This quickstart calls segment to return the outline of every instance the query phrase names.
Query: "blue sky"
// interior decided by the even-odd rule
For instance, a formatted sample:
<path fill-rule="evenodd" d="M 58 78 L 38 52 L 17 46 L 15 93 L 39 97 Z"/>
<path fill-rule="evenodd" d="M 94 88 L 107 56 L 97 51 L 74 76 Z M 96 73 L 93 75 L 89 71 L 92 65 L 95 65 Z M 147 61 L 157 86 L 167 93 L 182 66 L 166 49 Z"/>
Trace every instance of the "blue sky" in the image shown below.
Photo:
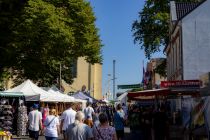
<path fill-rule="evenodd" d="M 145 57 L 143 50 L 140 49 L 140 46 L 134 44 L 133 41 L 132 33 L 131 29 L 133 21 L 138 18 L 138 12 L 142 9 L 144 2 L 143 0 L 90 0 L 94 12 L 97 19 L 96 21 L 96 25 L 99 30 L 99 34 L 101 39 L 104 46 L 102 50 L 103 57 L 102 76 L 102 92 L 105 93 L 108 89 L 108 85 L 107 85 L 109 78 L 108 74 L 111 74 L 111 78 L 113 75 L 113 60 L 116 60 L 115 70 L 116 80 L 116 85 L 127 84 L 137 84 L 141 82 L 142 78 L 142 72 L 143 66 L 142 61 L 144 60 L 145 66 L 147 61 Z M 111 81 L 110 83 L 110 87 L 111 93 L 113 90 L 113 86 Z M 153 57 L 157 57 L 162 54 L 157 54 Z M 121 91 L 116 89 L 116 93 Z"/>

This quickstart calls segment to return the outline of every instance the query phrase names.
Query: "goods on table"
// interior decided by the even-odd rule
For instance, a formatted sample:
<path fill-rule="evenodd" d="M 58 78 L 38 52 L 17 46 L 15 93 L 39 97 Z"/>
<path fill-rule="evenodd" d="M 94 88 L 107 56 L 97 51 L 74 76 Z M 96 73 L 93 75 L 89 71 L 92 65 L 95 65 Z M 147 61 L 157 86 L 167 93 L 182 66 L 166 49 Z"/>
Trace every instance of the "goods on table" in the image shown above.
<path fill-rule="evenodd" d="M 12 135 L 9 131 L 1 131 L 0 129 L 0 140 L 10 140 Z"/>

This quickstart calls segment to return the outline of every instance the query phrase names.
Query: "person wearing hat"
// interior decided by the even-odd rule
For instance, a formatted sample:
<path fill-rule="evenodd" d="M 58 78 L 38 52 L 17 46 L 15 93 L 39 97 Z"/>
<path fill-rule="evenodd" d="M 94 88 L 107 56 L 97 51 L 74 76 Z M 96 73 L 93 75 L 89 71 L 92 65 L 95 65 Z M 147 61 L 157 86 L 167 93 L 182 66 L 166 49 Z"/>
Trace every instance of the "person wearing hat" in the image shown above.
<path fill-rule="evenodd" d="M 38 104 L 34 104 L 33 106 L 33 110 L 30 112 L 28 117 L 29 123 L 29 136 L 31 139 L 32 140 L 38 140 L 39 136 L 39 130 L 43 129 L 41 128 L 42 124 L 42 116 L 41 112 L 38 111 L 39 106 Z"/>

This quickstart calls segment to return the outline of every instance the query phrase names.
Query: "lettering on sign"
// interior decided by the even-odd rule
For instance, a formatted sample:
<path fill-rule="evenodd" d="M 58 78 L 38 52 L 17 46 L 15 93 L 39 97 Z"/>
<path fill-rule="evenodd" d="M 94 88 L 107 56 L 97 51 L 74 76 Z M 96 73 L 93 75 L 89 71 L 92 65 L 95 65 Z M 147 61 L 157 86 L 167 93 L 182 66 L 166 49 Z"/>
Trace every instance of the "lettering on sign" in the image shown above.
<path fill-rule="evenodd" d="M 201 81 L 197 80 L 181 80 L 183 81 L 179 80 L 181 81 L 161 81 L 161 86 L 162 88 L 173 87 L 200 87 L 201 83 Z"/>

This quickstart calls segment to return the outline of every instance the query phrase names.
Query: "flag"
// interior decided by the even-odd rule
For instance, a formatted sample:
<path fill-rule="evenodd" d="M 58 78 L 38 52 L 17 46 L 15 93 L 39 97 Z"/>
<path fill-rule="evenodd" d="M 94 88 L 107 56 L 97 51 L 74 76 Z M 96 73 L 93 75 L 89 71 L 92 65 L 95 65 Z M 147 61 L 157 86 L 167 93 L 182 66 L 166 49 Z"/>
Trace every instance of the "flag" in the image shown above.
<path fill-rule="evenodd" d="M 142 81 L 143 86 L 145 83 L 145 73 L 144 64 L 143 66 L 143 70 Z"/>

